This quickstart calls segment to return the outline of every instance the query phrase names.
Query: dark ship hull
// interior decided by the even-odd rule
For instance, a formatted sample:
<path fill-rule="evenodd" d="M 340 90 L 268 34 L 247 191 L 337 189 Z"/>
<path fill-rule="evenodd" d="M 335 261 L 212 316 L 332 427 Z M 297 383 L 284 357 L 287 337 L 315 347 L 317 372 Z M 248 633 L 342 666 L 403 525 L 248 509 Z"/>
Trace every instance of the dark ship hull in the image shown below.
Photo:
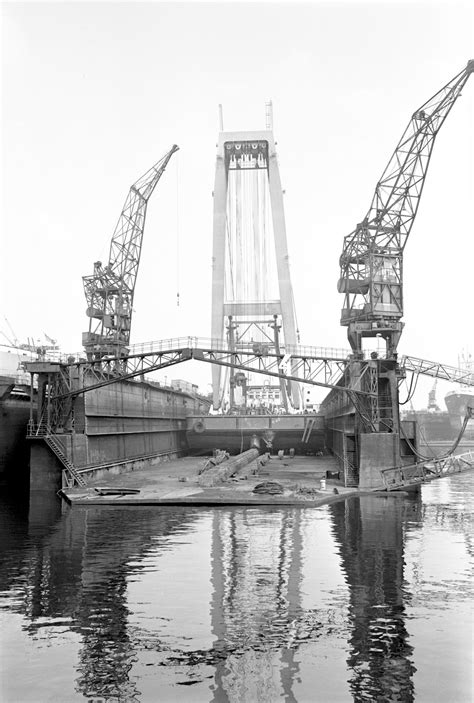
<path fill-rule="evenodd" d="M 26 438 L 27 428 L 30 412 L 30 398 L 29 387 L 16 385 L 14 378 L 2 376 L 0 380 L 0 483 L 22 481 L 27 478 L 29 459 L 29 448 Z"/>
<path fill-rule="evenodd" d="M 299 454 L 315 454 L 325 449 L 325 421 L 323 416 L 315 414 L 283 415 L 214 415 L 187 417 L 186 433 L 189 449 L 192 454 L 207 454 L 218 448 L 235 455 L 256 445 L 260 450 L 275 453 L 281 451 L 287 452 L 292 448 Z"/>

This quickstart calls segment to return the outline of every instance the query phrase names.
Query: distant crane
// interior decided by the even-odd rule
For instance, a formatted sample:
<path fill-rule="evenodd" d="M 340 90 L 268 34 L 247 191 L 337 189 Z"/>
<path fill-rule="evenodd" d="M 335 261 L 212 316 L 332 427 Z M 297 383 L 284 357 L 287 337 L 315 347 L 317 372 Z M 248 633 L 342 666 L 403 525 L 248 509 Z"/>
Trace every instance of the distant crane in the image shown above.
<path fill-rule="evenodd" d="M 94 263 L 93 275 L 83 277 L 84 290 L 87 302 L 87 314 L 90 319 L 89 330 L 83 334 L 83 343 L 88 359 L 99 359 L 105 356 L 123 357 L 127 355 L 130 335 L 133 299 L 140 258 L 145 220 L 148 201 L 163 173 L 171 157 L 178 149 L 178 145 L 174 145 L 153 167 L 131 186 L 130 190 L 111 241 L 108 265 L 104 266 L 100 261 Z"/>
<path fill-rule="evenodd" d="M 435 379 L 432 389 L 429 391 L 428 398 L 428 410 L 433 411 L 440 411 L 440 409 L 437 403 L 436 399 L 436 395 L 437 379 Z"/>
<path fill-rule="evenodd" d="M 55 346 L 57 344 L 57 340 L 54 339 L 50 337 L 44 332 L 43 333 L 45 338 L 49 345 Z"/>
<path fill-rule="evenodd" d="M 416 215 L 435 139 L 438 132 L 474 69 L 474 60 L 470 60 L 464 69 L 414 113 L 377 186 L 367 215 L 354 231 L 345 237 L 340 263 L 341 271 L 337 289 L 346 296 L 341 317 L 341 324 L 348 327 L 348 338 L 355 356 L 361 355 L 362 338 L 381 335 L 386 341 L 388 359 L 395 355 L 403 327 L 403 289 L 402 272 L 403 252 Z"/>
<path fill-rule="evenodd" d="M 19 342 L 15 332 L 12 327 L 9 321 L 5 316 L 4 319 L 7 324 L 12 336 L 12 338 L 8 337 L 2 330 L 2 334 L 7 340 L 11 346 L 18 346 Z"/>

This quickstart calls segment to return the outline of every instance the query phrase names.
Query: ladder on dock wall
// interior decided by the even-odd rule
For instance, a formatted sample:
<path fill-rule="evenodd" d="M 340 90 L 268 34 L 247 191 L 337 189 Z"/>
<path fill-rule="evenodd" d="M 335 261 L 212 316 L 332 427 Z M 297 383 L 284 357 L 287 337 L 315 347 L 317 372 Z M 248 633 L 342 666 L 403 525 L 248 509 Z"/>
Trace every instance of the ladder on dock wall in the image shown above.
<path fill-rule="evenodd" d="M 60 439 L 52 433 L 50 428 L 46 425 L 41 423 L 36 427 L 28 425 L 28 437 L 40 437 L 44 439 L 46 443 L 50 448 L 64 467 L 63 474 L 65 482 L 68 487 L 72 487 L 76 484 L 85 487 L 87 484 L 74 465 L 67 457 L 67 451 Z"/>

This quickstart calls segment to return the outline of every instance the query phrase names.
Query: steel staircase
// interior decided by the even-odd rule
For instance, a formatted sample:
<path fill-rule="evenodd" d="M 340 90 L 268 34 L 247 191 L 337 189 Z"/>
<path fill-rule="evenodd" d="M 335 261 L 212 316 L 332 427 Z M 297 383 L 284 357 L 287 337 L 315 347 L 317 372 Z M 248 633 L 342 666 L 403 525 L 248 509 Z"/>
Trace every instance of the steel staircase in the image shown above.
<path fill-rule="evenodd" d="M 65 448 L 60 441 L 51 432 L 43 435 L 47 444 L 52 450 L 65 468 L 66 472 L 66 480 L 69 486 L 73 486 L 75 482 L 80 486 L 86 486 L 86 483 L 73 464 L 67 457 Z"/>
<path fill-rule="evenodd" d="M 62 464 L 64 468 L 63 474 L 67 485 L 71 487 L 76 484 L 80 486 L 86 486 L 87 484 L 71 461 L 67 458 L 67 451 L 60 439 L 52 433 L 51 428 L 41 419 L 37 426 L 32 422 L 28 423 L 27 435 L 29 438 L 40 437 L 44 439 L 47 444 Z"/>
<path fill-rule="evenodd" d="M 358 475 L 356 470 L 346 458 L 345 473 L 345 487 L 357 487 L 359 484 L 358 479 Z"/>

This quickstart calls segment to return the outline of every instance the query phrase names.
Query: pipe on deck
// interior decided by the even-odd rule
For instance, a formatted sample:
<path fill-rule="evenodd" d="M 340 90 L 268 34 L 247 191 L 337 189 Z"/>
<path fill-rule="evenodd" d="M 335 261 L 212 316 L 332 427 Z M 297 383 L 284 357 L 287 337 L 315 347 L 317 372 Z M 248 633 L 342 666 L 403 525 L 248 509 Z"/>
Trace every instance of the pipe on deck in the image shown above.
<path fill-rule="evenodd" d="M 224 482 L 239 470 L 258 458 L 259 454 L 259 449 L 252 448 L 234 457 L 232 457 L 218 465 L 211 468 L 202 473 L 198 478 L 198 484 L 202 487 L 211 487 Z"/>

